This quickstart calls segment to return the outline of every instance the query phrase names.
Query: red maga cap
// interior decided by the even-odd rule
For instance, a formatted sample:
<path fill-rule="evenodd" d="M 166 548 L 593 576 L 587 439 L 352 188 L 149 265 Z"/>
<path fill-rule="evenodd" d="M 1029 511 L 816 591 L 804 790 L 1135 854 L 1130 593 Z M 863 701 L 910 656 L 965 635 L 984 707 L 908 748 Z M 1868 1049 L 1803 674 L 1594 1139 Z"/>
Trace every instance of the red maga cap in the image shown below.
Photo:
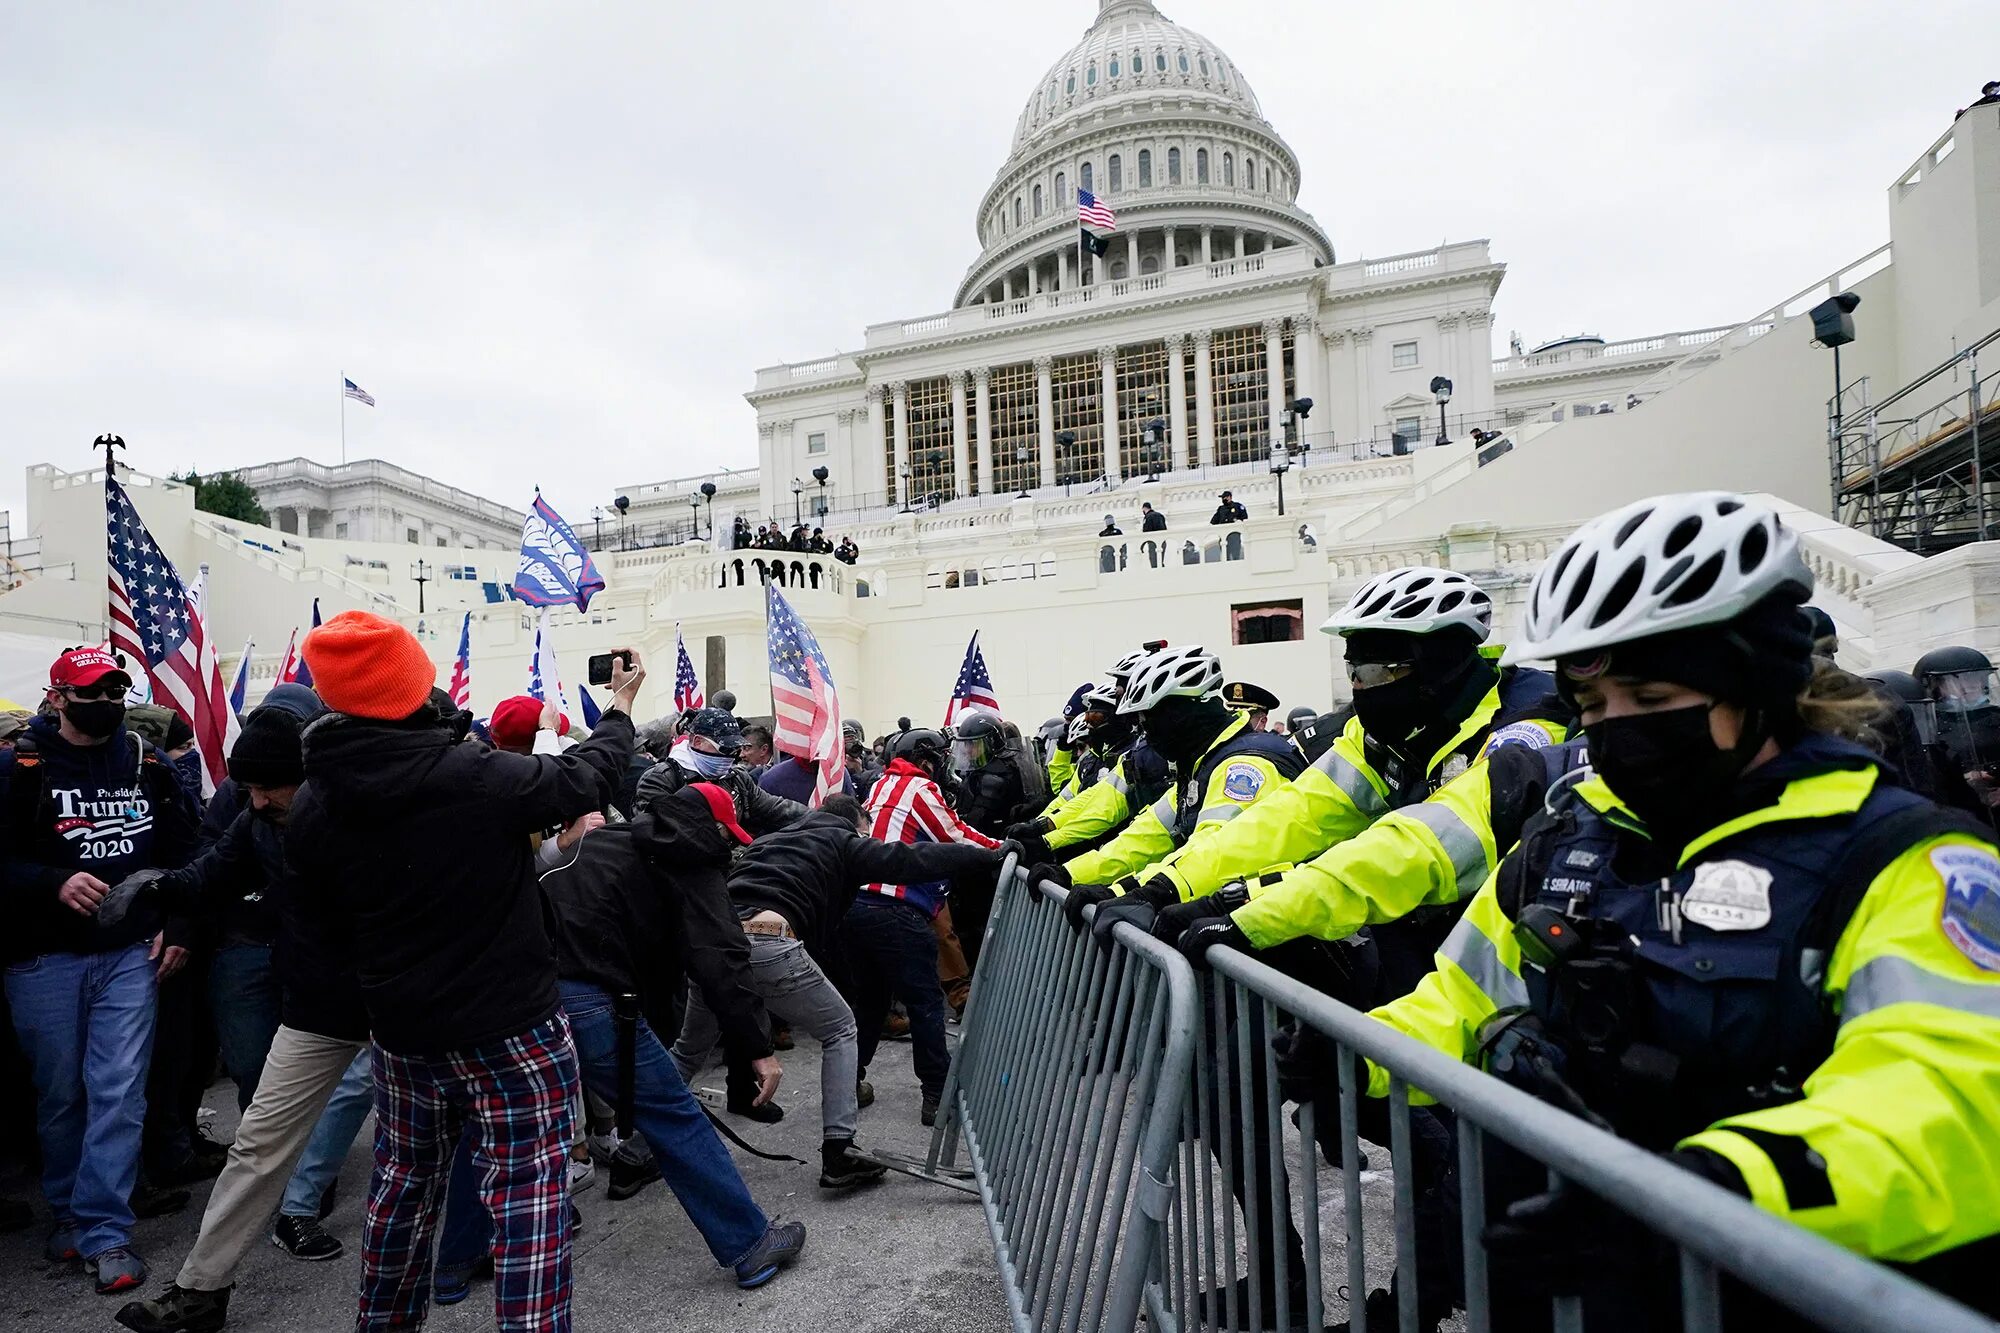
<path fill-rule="evenodd" d="M 108 649 L 96 647 L 79 647 L 64 653 L 56 659 L 50 670 L 51 687 L 86 687 L 98 684 L 108 675 L 117 675 L 128 690 L 132 685 L 132 677 Z"/>

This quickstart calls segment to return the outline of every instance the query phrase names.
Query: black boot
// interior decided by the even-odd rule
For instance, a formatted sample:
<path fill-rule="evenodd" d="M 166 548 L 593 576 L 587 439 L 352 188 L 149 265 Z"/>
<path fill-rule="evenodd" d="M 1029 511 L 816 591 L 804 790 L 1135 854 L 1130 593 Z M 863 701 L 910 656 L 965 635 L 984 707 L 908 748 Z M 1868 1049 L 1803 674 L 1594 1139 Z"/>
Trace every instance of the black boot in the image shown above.
<path fill-rule="evenodd" d="M 215 1291 L 195 1291 L 175 1285 L 170 1285 L 156 1300 L 128 1302 L 115 1316 L 118 1323 L 139 1333 L 215 1333 L 224 1328 L 231 1289 L 226 1287 Z"/>
<path fill-rule="evenodd" d="M 882 1179 L 888 1168 L 881 1163 L 869 1161 L 856 1155 L 852 1138 L 826 1138 L 822 1145 L 822 1171 L 818 1182 L 822 1189 L 837 1190 Z"/>

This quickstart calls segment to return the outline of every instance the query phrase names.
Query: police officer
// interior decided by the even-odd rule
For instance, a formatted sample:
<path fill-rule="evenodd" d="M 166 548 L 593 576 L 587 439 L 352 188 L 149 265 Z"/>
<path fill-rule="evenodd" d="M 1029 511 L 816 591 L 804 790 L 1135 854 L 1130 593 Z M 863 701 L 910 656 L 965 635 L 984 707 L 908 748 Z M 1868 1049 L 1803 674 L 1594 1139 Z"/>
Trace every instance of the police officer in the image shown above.
<path fill-rule="evenodd" d="M 1288 734 L 1297 734 L 1301 728 L 1313 722 L 1319 715 L 1318 710 L 1310 706 L 1300 705 L 1293 708 L 1286 714 L 1285 723 Z"/>
<path fill-rule="evenodd" d="M 1082 702 L 1083 742 L 1096 760 L 1092 767 L 1079 758 L 1076 776 L 1077 793 L 1057 811 L 1008 830 L 1008 836 L 1022 843 L 1028 861 L 1069 859 L 1103 842 L 1126 825 L 1135 813 L 1159 798 L 1171 779 L 1168 761 L 1141 733 L 1137 718 L 1118 709 L 1129 680 L 1144 662 L 1166 645 L 1158 641 L 1125 656 L 1106 671 L 1107 686 L 1087 693 Z"/>
<path fill-rule="evenodd" d="M 1232 682 L 1224 686 L 1223 698 L 1225 703 L 1231 710 L 1247 713 L 1252 730 L 1262 732 L 1268 730 L 1270 711 L 1280 705 L 1277 696 L 1268 690 L 1251 682 Z"/>
<path fill-rule="evenodd" d="M 1604 1122 L 1618 1133 L 1844 1247 L 1903 1266 L 1990 1313 L 2000 1309 L 1989 1274 L 1976 1260 L 2000 1232 L 1991 1183 L 2000 1177 L 2000 862 L 1992 832 L 1888 782 L 1875 754 L 1834 736 L 1873 704 L 1829 697 L 1799 608 L 1812 586 L 1795 538 L 1763 504 L 1712 491 L 1642 500 L 1591 521 L 1566 542 L 1533 584 L 1518 656 L 1553 659 L 1585 726 L 1591 770 L 1560 776 L 1496 876 L 1481 889 L 1417 991 L 1374 1012 L 1387 1025 Z M 1673 1276 L 1634 1271 L 1632 1224 L 1582 1193 L 1539 1194 L 1547 1179 L 1495 1153 L 1485 1195 L 1498 1214 L 1486 1234 L 1499 1328 L 1505 1319 L 1546 1320 L 1549 1294 L 1578 1294 L 1615 1326 L 1642 1326 L 1674 1300 Z M 1389 1072 L 1369 1066 L 1369 1094 L 1386 1095 Z"/>
<path fill-rule="evenodd" d="M 1417 804 L 1500 745 L 1546 748 L 1567 735 L 1568 711 L 1547 672 L 1498 663 L 1502 648 L 1489 644 L 1493 605 L 1485 590 L 1455 571 L 1410 566 L 1369 579 L 1321 629 L 1343 637 L 1354 700 L 1352 717 L 1328 716 L 1297 731 L 1291 739 L 1310 766 L 1299 777 L 1242 817 L 1192 840 L 1173 862 L 1152 870 L 1154 895 L 1164 900 L 1195 899 L 1268 870 L 1308 861 L 1361 832 L 1391 810 Z M 1455 919 L 1455 909 L 1443 907 L 1376 934 L 1388 994 L 1400 994 L 1429 970 L 1431 956 Z"/>
<path fill-rule="evenodd" d="M 1913 673 L 1933 702 L 1940 741 L 1948 758 L 1982 800 L 1991 805 L 2000 801 L 2000 713 L 2000 703 L 1995 702 L 1994 669 L 1988 656 L 1968 646 L 1951 646 L 1931 650 L 1917 660 Z"/>

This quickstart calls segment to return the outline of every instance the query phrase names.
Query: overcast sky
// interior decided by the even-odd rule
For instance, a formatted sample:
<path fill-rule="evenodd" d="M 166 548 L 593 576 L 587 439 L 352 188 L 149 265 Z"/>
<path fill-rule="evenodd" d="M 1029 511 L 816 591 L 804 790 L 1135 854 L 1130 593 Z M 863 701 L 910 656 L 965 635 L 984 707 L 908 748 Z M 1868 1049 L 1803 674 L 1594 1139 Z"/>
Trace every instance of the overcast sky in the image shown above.
<path fill-rule="evenodd" d="M 1003 160 L 1023 101 L 1094 16 L 1096 0 L 885 0 L 743 4 L 94 4 L 70 0 L 0 13 L 0 506 L 17 509 L 27 463 L 85 467 L 92 436 L 122 433 L 136 467 L 160 473 L 304 455 L 337 462 L 343 372 L 380 400 L 346 411 L 350 457 L 378 456 L 520 507 L 538 483 L 578 522 L 620 485 L 755 462 L 754 416 L 740 397 L 757 367 L 858 346 L 865 324 L 942 311 L 977 250 L 972 209 Z M 1740 320 L 1888 239 L 1884 191 L 1996 73 L 1992 0 L 1490 4 L 1186 0 L 1164 12 L 1216 41 L 1242 69 L 1303 166 L 1302 198 L 1347 260 L 1484 236 L 1510 269 L 1496 306 L 1495 345 L 1591 330 L 1615 338 Z"/>

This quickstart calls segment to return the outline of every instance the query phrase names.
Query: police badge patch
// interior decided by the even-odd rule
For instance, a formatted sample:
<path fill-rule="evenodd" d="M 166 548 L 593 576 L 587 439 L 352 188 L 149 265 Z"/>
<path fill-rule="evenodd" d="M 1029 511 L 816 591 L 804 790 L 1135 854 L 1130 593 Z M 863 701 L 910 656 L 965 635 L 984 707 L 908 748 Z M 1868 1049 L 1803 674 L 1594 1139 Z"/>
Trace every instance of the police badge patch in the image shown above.
<path fill-rule="evenodd" d="M 1930 854 L 1931 863 L 1946 883 L 1940 926 L 1947 939 L 1975 965 L 1986 971 L 2000 971 L 2000 860 L 1987 848 L 1959 844 L 1936 847 Z"/>
<path fill-rule="evenodd" d="M 1223 794 L 1235 802 L 1247 802 L 1255 798 L 1261 789 L 1265 776 L 1254 766 L 1240 763 L 1230 765 L 1225 772 L 1222 786 Z"/>
<path fill-rule="evenodd" d="M 1770 889 L 1773 878 L 1770 870 L 1741 861 L 1729 860 L 1696 865 L 1693 882 L 1681 898 L 1680 909 L 1685 920 L 1719 932 L 1759 930 L 1771 922 Z"/>
<path fill-rule="evenodd" d="M 1548 748 L 1554 741 L 1547 729 L 1529 722 L 1515 722 L 1495 730 L 1490 734 L 1483 752 L 1488 755 L 1504 745 L 1519 745 L 1534 749 Z"/>

